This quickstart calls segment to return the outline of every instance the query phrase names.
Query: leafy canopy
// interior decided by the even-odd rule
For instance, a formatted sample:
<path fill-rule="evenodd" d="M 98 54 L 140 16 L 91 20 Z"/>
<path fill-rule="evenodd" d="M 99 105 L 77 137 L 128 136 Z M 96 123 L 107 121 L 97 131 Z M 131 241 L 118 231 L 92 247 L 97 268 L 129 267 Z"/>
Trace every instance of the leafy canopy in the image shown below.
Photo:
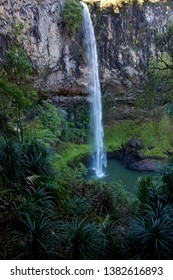
<path fill-rule="evenodd" d="M 173 84 L 173 24 L 169 22 L 165 31 L 161 31 L 156 34 L 155 41 L 156 53 L 156 57 L 150 60 L 148 67 L 146 84 L 144 88 L 144 91 L 139 98 L 138 103 L 142 108 L 148 109 L 159 108 L 163 105 L 167 103 L 172 102 L 173 90 L 172 92 Z"/>
<path fill-rule="evenodd" d="M 18 132 L 16 136 L 19 136 L 20 141 L 23 142 L 23 116 L 25 111 L 30 108 L 37 95 L 34 89 L 32 78 L 32 67 L 26 52 L 24 48 L 24 43 L 23 30 L 24 26 L 21 22 L 19 25 L 14 24 L 12 27 L 12 31 L 9 36 L 8 41 L 8 47 L 5 51 L 4 62 L 3 62 L 0 74 L 0 107 L 1 115 L 0 117 L 3 121 L 3 126 L 2 128 L 5 133 L 7 133 L 9 124 Z"/>
<path fill-rule="evenodd" d="M 79 31 L 82 20 L 82 10 L 83 8 L 78 1 L 74 0 L 66 0 L 64 7 L 64 9 L 63 14 L 65 23 L 69 26 L 71 34 L 73 35 L 77 32 Z"/>

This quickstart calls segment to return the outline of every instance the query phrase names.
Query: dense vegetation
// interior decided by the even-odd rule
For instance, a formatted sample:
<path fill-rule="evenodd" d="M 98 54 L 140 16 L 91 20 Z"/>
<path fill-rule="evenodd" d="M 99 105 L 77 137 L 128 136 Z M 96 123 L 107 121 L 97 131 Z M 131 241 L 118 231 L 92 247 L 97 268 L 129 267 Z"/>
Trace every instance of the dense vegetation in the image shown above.
<path fill-rule="evenodd" d="M 125 190 L 123 186 L 117 183 L 107 183 L 97 180 L 88 180 L 86 167 L 80 162 L 81 157 L 89 153 L 88 136 L 89 127 L 88 106 L 85 100 L 69 109 L 66 117 L 62 110 L 45 101 L 41 100 L 34 87 L 33 76 L 37 74 L 33 70 L 26 52 L 23 46 L 23 25 L 14 25 L 9 38 L 9 43 L 4 56 L 4 62 L 1 66 L 0 79 L 0 235 L 0 259 L 173 259 L 173 211 L 172 207 L 173 199 L 173 167 L 171 163 L 163 170 L 156 181 L 148 177 L 138 180 L 137 192 L 135 197 L 131 196 Z M 163 157 L 165 149 L 172 149 L 171 137 L 172 133 L 170 121 L 172 117 L 172 111 L 169 98 L 165 100 L 164 93 L 160 100 L 167 108 L 164 118 L 149 121 L 138 124 L 130 121 L 125 121 L 106 128 L 106 135 L 107 149 L 111 151 L 118 149 L 133 136 L 143 138 L 145 156 L 158 155 Z M 153 74 L 160 73 L 168 70 L 172 71 L 171 51 L 165 49 L 164 38 L 160 34 L 156 41 L 160 52 L 154 63 L 155 67 L 151 68 Z M 164 91 L 158 90 L 158 83 L 154 83 L 155 97 L 151 109 L 155 108 L 158 97 L 165 91 L 164 80 L 165 74 L 160 76 L 164 79 L 159 81 Z M 144 93 L 151 89 L 149 82 L 151 71 L 149 74 Z M 160 69 L 160 65 L 170 66 L 165 69 Z M 171 74 L 168 79 L 171 85 Z M 154 148 L 148 148 L 153 144 Z"/>
<path fill-rule="evenodd" d="M 68 0 L 66 1 L 65 2 L 63 11 L 63 15 L 65 23 L 67 24 L 70 30 L 71 35 L 73 35 L 80 30 L 82 19 L 82 9 L 83 9 L 79 1 L 75 0 Z"/>

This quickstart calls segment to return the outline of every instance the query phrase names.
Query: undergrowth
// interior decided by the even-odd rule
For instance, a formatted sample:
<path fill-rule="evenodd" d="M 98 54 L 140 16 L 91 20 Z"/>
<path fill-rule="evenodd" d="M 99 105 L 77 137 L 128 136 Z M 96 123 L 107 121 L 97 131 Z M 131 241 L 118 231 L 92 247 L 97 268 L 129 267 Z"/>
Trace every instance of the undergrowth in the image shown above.
<path fill-rule="evenodd" d="M 166 151 L 172 151 L 173 142 L 172 137 L 173 126 L 170 119 L 165 117 L 160 120 L 152 120 L 141 123 L 129 120 L 125 120 L 117 122 L 110 126 L 105 128 L 105 141 L 108 153 L 109 152 L 120 149 L 123 144 L 128 143 L 131 138 L 135 137 L 142 140 L 143 146 L 143 152 L 145 156 L 149 156 L 166 157 Z"/>
<path fill-rule="evenodd" d="M 143 152 L 144 156 L 160 157 L 165 158 L 167 157 L 167 152 L 171 152 L 173 149 L 173 143 L 172 136 L 173 126 L 170 119 L 166 117 L 160 120 L 152 120 L 142 123 L 137 122 L 130 120 L 117 121 L 113 125 L 105 127 L 105 144 L 107 152 L 110 152 L 118 150 L 125 144 L 129 142 L 131 138 L 136 138 L 142 140 L 143 146 Z M 55 166 L 60 167 L 64 166 L 69 163 L 78 162 L 87 155 L 91 153 L 91 149 L 89 144 L 63 143 L 59 148 L 58 152 L 59 156 L 55 161 Z"/>

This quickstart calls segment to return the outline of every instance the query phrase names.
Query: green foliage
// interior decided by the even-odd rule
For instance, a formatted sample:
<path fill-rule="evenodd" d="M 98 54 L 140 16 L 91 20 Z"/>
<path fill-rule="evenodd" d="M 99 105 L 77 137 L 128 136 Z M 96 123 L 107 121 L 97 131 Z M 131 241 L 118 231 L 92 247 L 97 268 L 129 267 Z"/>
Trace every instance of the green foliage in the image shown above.
<path fill-rule="evenodd" d="M 86 133 L 85 131 L 78 128 L 76 128 L 75 124 L 72 122 L 66 122 L 64 127 L 63 130 L 62 136 L 62 140 L 69 142 L 76 143 L 81 143 L 85 142 L 86 137 Z"/>
<path fill-rule="evenodd" d="M 161 170 L 161 176 L 163 184 L 161 187 L 162 187 L 161 190 L 162 195 L 164 195 L 167 200 L 171 202 L 173 201 L 173 164 L 169 164 Z"/>
<path fill-rule="evenodd" d="M 1 118 L 1 128 L 4 133 L 8 133 L 8 124 L 11 116 L 11 112 L 10 110 L 12 103 L 12 96 L 13 92 L 11 86 L 12 85 L 9 85 L 7 80 L 5 79 L 0 78 L 0 100 Z M 7 101 L 8 99 L 8 103 Z"/>
<path fill-rule="evenodd" d="M 154 187 L 154 184 L 151 177 L 147 176 L 148 177 L 141 177 L 138 179 L 137 186 L 137 199 L 139 200 L 139 204 L 138 209 L 139 207 L 139 212 L 141 212 L 145 209 L 145 205 L 149 202 L 150 192 Z"/>
<path fill-rule="evenodd" d="M 120 149 L 122 145 L 129 142 L 131 138 L 135 137 L 142 140 L 143 146 L 143 152 L 145 156 L 159 156 L 165 158 L 166 156 L 165 151 L 172 151 L 172 132 L 173 128 L 172 123 L 167 117 L 164 117 L 160 120 L 153 120 L 140 122 L 136 122 L 128 120 L 121 121 L 117 122 L 112 125 L 105 128 L 105 140 L 108 151 L 112 151 Z"/>
<path fill-rule="evenodd" d="M 54 198 L 51 192 L 50 192 L 44 187 L 38 187 L 35 189 L 28 189 L 27 188 L 26 193 L 21 202 L 19 205 L 14 204 L 14 210 L 16 217 L 20 220 L 27 216 L 28 215 L 34 219 L 38 219 L 36 218 L 43 215 L 47 216 L 51 216 L 54 204 L 54 202 L 53 204 Z"/>
<path fill-rule="evenodd" d="M 131 244 L 131 252 L 133 252 L 133 257 L 143 259 L 172 259 L 172 255 L 173 225 L 172 206 L 168 204 L 167 206 L 159 197 L 155 196 L 154 200 L 151 204 L 147 206 L 142 217 L 135 219 L 132 224 L 132 228 L 129 236 Z"/>
<path fill-rule="evenodd" d="M 172 22 L 168 22 L 166 32 L 159 32 L 156 37 L 155 40 L 156 47 L 160 50 L 161 54 L 162 53 L 166 52 L 169 56 L 171 58 L 172 58 L 173 52 L 173 24 Z M 165 67 L 169 68 L 169 65 L 165 64 Z M 170 67 L 172 67 L 171 64 Z M 164 64 L 164 61 L 163 62 Z"/>
<path fill-rule="evenodd" d="M 76 104 L 72 107 L 70 108 L 68 112 L 68 116 L 67 120 L 70 122 L 73 122 L 76 128 L 81 129 L 85 129 L 87 132 L 89 129 L 89 125 L 90 119 L 89 121 L 90 116 L 89 111 L 89 105 L 87 101 L 85 100 L 83 100 Z"/>
<path fill-rule="evenodd" d="M 173 114 L 173 103 L 169 104 L 168 104 L 165 110 L 166 114 L 170 117 L 172 118 Z"/>
<path fill-rule="evenodd" d="M 130 208 L 134 202 L 127 192 L 125 192 L 123 186 L 116 184 L 110 184 L 103 182 L 99 180 L 93 180 L 89 181 L 86 176 L 86 168 L 84 171 L 81 165 L 75 168 L 69 167 L 63 168 L 59 172 L 58 184 L 65 188 L 62 190 L 60 202 L 63 215 L 72 216 L 78 215 L 81 217 L 88 215 L 97 220 L 104 216 L 108 214 L 115 220 L 121 223 L 122 217 L 125 217 L 126 215 L 130 215 Z M 121 220 L 119 214 L 121 212 Z"/>
<path fill-rule="evenodd" d="M 3 172 L 1 173 L 9 182 L 14 180 L 15 182 L 16 183 L 21 181 L 25 177 L 27 168 L 27 162 L 26 157 L 23 152 L 22 150 L 22 146 L 18 143 L 13 141 L 13 140 L 5 138 L 6 137 L 1 137 L 0 142 L 0 162 Z"/>
<path fill-rule="evenodd" d="M 38 103 L 35 103 L 30 110 L 28 110 L 26 114 L 25 121 L 27 124 L 24 130 L 25 132 L 25 137 L 26 141 L 28 141 L 33 138 L 37 139 L 40 142 L 48 147 L 55 147 L 55 146 L 59 140 L 60 135 L 61 136 L 63 125 L 64 127 L 65 120 L 61 109 L 55 106 L 44 100 Z"/>
<path fill-rule="evenodd" d="M 46 258 L 54 258 L 58 253 L 56 252 L 57 246 L 57 241 L 53 233 L 57 225 L 57 224 L 54 220 L 54 214 L 55 216 L 54 208 L 55 206 L 53 193 L 47 189 L 46 185 L 42 184 L 42 186 L 37 186 L 37 183 L 33 184 L 30 179 L 30 184 L 26 190 L 25 194 L 20 204 L 18 202 L 18 205 L 14 204 L 13 210 L 18 221 L 18 226 L 16 231 L 14 231 L 14 237 L 18 243 L 18 247 L 20 247 L 21 254 L 17 258 L 41 259 Z"/>
<path fill-rule="evenodd" d="M 21 203 L 22 199 L 22 194 L 18 194 L 17 196 L 17 191 L 15 187 L 15 189 L 11 189 L 7 187 L 7 184 L 5 187 L 4 181 L 2 184 L 2 177 L 1 179 L 1 183 L 3 188 L 0 188 L 0 220 L 3 220 L 5 218 L 9 219 L 9 215 L 12 215 L 12 209 L 14 204 L 18 205 L 19 204 Z"/>
<path fill-rule="evenodd" d="M 32 68 L 28 58 L 25 50 L 21 46 L 17 44 L 18 45 L 12 45 L 10 49 L 6 51 L 5 56 L 5 60 L 3 66 L 3 67 L 10 82 L 15 82 L 17 81 L 21 83 L 19 84 L 22 84 L 27 81 L 28 81 L 32 72 Z"/>
<path fill-rule="evenodd" d="M 47 217 L 46 217 L 42 215 L 36 219 L 37 220 L 30 218 L 32 217 L 26 214 L 20 218 L 20 221 L 22 225 L 22 229 L 14 232 L 14 238 L 20 248 L 20 250 L 21 254 L 17 257 L 20 259 L 26 258 L 27 259 L 51 259 L 57 255 L 55 247 L 56 245 L 56 240 L 52 232 L 56 227 L 56 223 Z"/>
<path fill-rule="evenodd" d="M 161 56 L 163 61 L 157 58 L 156 59 L 152 59 L 149 63 L 147 75 L 147 80 L 144 89 L 143 93 L 138 97 L 138 106 L 146 110 L 146 114 L 148 114 L 148 110 L 155 108 L 159 108 L 159 106 L 163 105 L 166 103 L 170 102 L 172 99 L 172 88 L 173 84 L 172 75 L 172 70 L 169 68 L 165 68 L 164 62 L 166 63 L 170 63 L 170 59 L 168 55 L 165 53 Z"/>
<path fill-rule="evenodd" d="M 42 101 L 41 105 L 38 105 L 37 114 L 38 114 L 38 118 L 42 125 L 43 129 L 49 129 L 55 136 L 56 137 L 60 137 L 63 123 L 63 114 L 61 110 L 53 105 L 45 101 Z"/>
<path fill-rule="evenodd" d="M 78 260 L 97 259 L 102 258 L 104 249 L 104 237 L 101 231 L 93 224 L 87 223 L 85 218 L 79 222 L 76 218 L 75 220 L 64 222 L 59 224 L 58 231 L 58 233 L 66 244 L 66 248 L 68 253 L 68 259 Z"/>
<path fill-rule="evenodd" d="M 31 75 L 32 71 L 32 67 L 30 63 L 26 52 L 23 46 L 23 42 L 24 40 L 23 33 L 24 25 L 22 22 L 17 25 L 16 23 L 13 24 L 12 29 L 9 40 L 10 40 L 9 47 L 6 51 L 5 54 L 5 58 L 3 64 L 3 68 L 10 82 L 18 83 L 23 86 L 26 82 L 30 80 Z"/>
<path fill-rule="evenodd" d="M 122 231 L 122 227 L 123 226 L 119 227 L 118 223 L 113 220 L 112 219 L 108 214 L 100 227 L 102 232 L 103 232 L 106 242 L 105 243 L 105 254 L 106 258 L 111 259 L 119 259 L 121 254 L 121 249 L 123 248 L 124 244 L 124 235 Z"/>
<path fill-rule="evenodd" d="M 83 100 L 71 107 L 68 111 L 67 119 L 64 123 L 64 125 L 61 138 L 63 141 L 75 143 L 84 143 L 88 140 L 89 126 L 90 122 L 89 117 L 89 106 L 85 99 Z"/>
<path fill-rule="evenodd" d="M 69 143 L 65 145 L 62 145 L 62 149 L 58 150 L 59 154 L 60 154 L 60 158 L 58 158 L 55 162 L 55 164 L 56 168 L 60 168 L 67 165 L 68 164 L 74 164 L 74 162 L 80 162 L 82 158 L 83 158 L 89 154 L 90 150 L 90 148 L 88 144 L 79 144 Z"/>
<path fill-rule="evenodd" d="M 66 0 L 65 3 L 63 13 L 64 20 L 67 25 L 69 26 L 72 36 L 74 36 L 74 34 L 80 30 L 80 26 L 82 21 L 83 16 L 82 14 L 82 10 L 83 8 L 78 1 L 74 0 Z"/>
<path fill-rule="evenodd" d="M 173 39 L 173 24 L 169 22 L 166 31 L 158 33 L 155 38 L 155 43 L 157 51 L 156 59 L 151 60 L 149 64 L 146 87 L 145 86 L 144 95 L 146 95 L 146 100 L 148 101 L 146 105 L 149 109 L 154 106 L 158 106 L 172 101 L 172 91 L 173 81 L 172 77 L 173 65 L 173 49 L 172 45 Z"/>
<path fill-rule="evenodd" d="M 51 154 L 49 150 L 34 139 L 29 142 L 28 144 L 24 145 L 13 140 L 5 137 L 1 137 L 0 142 L 0 177 L 3 181 L 2 187 L 5 187 L 5 185 L 14 187 L 16 184 L 22 186 L 23 186 L 25 181 L 27 177 L 35 175 L 45 177 L 51 177 L 53 180 L 54 174 L 54 170 L 51 163 Z"/>
<path fill-rule="evenodd" d="M 33 217 L 36 218 L 36 217 L 41 215 L 46 214 L 47 216 L 52 213 L 53 205 L 54 205 L 53 202 L 54 198 L 51 192 L 49 192 L 45 186 L 41 186 L 36 188 L 26 189 L 26 194 L 24 198 L 23 196 L 23 200 L 22 202 L 19 206 L 15 207 L 15 211 L 17 216 L 20 217 L 28 214 Z"/>
<path fill-rule="evenodd" d="M 14 25 L 11 33 L 9 39 L 9 44 L 8 48 L 5 52 L 5 55 L 1 71 L 0 88 L 0 97 L 1 95 L 0 108 L 2 113 L 3 123 L 4 123 L 2 128 L 6 134 L 7 133 L 9 124 L 15 128 L 19 137 L 19 138 L 22 143 L 24 139 L 23 130 L 23 115 L 26 109 L 30 108 L 33 102 L 36 98 L 36 93 L 33 86 L 32 79 L 32 67 L 30 63 L 29 59 L 23 46 L 23 39 L 22 35 L 23 25 L 19 24 L 18 26 Z"/>
<path fill-rule="evenodd" d="M 85 101 L 75 105 L 68 110 L 67 119 L 64 118 L 62 110 L 51 104 L 46 101 L 42 101 L 41 103 L 34 108 L 28 112 L 27 118 L 31 126 L 26 127 L 25 132 L 26 138 L 31 139 L 29 138 L 35 137 L 41 142 L 48 146 L 54 146 L 59 143 L 62 142 L 82 143 L 86 142 L 89 128 L 89 116 L 88 107 Z"/>
<path fill-rule="evenodd" d="M 13 83 L 21 89 L 25 88 L 25 92 L 28 87 L 29 87 L 31 83 L 32 67 L 27 54 L 23 46 L 24 41 L 23 32 L 24 27 L 23 23 L 19 23 L 17 26 L 15 22 L 12 27 L 12 31 L 10 34 L 9 39 L 9 43 L 8 47 L 5 52 L 5 55 L 3 63 L 3 68 L 4 74 L 7 78 L 10 83 Z"/>
<path fill-rule="evenodd" d="M 147 115 L 148 114 L 148 110 L 156 107 L 159 111 L 160 106 L 164 104 L 172 101 L 172 95 L 173 81 L 172 77 L 173 65 L 173 49 L 172 45 L 173 41 L 173 24 L 169 22 L 166 31 L 158 32 L 155 38 L 155 44 L 157 51 L 156 58 L 149 61 L 146 84 L 144 88 L 144 92 L 139 96 L 138 100 L 138 104 L 140 108 L 145 109 Z"/>
<path fill-rule="evenodd" d="M 34 174 L 36 175 L 49 176 L 53 176 L 54 173 L 51 164 L 51 155 L 50 150 L 49 150 L 35 139 L 32 139 L 26 146 L 26 155 L 28 163 L 29 176 Z"/>
<path fill-rule="evenodd" d="M 107 148 L 107 151 L 111 151 L 120 149 L 122 145 L 128 142 L 136 133 L 135 129 L 136 125 L 134 122 L 128 120 L 126 121 L 121 121 L 114 124 L 110 126 L 105 127 L 105 140 Z"/>
<path fill-rule="evenodd" d="M 172 258 L 173 219 L 172 212 L 172 206 L 167 202 L 172 202 L 173 185 L 172 166 L 164 170 L 156 192 L 154 182 L 149 178 L 140 179 L 138 183 L 138 200 L 131 197 L 125 191 L 122 185 L 115 183 L 104 183 L 99 180 L 91 181 L 87 180 L 87 170 L 83 164 L 76 164 L 85 156 L 89 154 L 89 145 L 85 144 L 89 128 L 89 116 L 87 103 L 82 101 L 70 108 L 65 119 L 60 109 L 45 101 L 33 104 L 35 97 L 31 80 L 32 69 L 23 47 L 22 25 L 14 28 L 6 55 L 0 81 L 0 115 L 2 135 L 0 143 L 0 229 L 6 229 L 0 236 L 0 251 L 3 258 L 36 259 L 56 258 L 83 259 L 117 259 L 122 258 L 122 250 L 130 250 L 129 258 L 138 258 L 145 259 L 154 258 L 161 259 Z M 172 151 L 172 126 L 170 118 L 166 117 L 161 120 L 139 123 L 132 121 L 120 121 L 111 126 L 106 128 L 106 144 L 109 151 L 118 149 L 134 137 L 142 140 L 144 155 L 165 156 L 165 150 Z M 170 76 L 170 69 L 161 75 L 158 69 L 154 69 L 154 74 L 150 70 L 150 77 L 153 82 L 147 94 L 154 92 L 151 109 L 155 104 L 160 105 L 172 99 L 165 99 L 162 88 Z M 54 157 L 48 146 L 56 152 L 61 153 L 61 157 Z M 172 61 L 167 53 L 161 53 L 168 63 Z M 164 61 L 156 62 L 155 67 L 163 67 Z M 159 82 L 153 79 L 154 75 L 165 79 Z M 133 216 L 132 227 L 129 234 L 129 225 Z M 70 27 L 72 33 L 76 32 L 77 27 Z M 172 114 L 172 108 L 168 107 L 168 115 Z M 8 241 L 8 245 L 2 240 L 5 236 Z M 138 204 L 138 212 L 133 211 Z M 20 133 L 20 141 L 16 140 Z M 58 170 L 58 175 L 54 170 Z M 72 141 L 76 143 L 67 143 Z M 69 24 L 73 25 L 69 20 Z M 128 240 L 128 244 L 124 241 Z"/>
<path fill-rule="evenodd" d="M 32 123 L 31 127 L 29 127 L 25 128 L 25 137 L 26 141 L 29 141 L 31 139 L 35 139 L 42 144 L 48 147 L 49 148 L 55 146 L 56 141 L 57 143 L 57 138 L 54 133 L 49 130 L 50 129 L 45 129 L 41 128 L 39 124 L 34 125 L 34 128 Z"/>
<path fill-rule="evenodd" d="M 58 178 L 59 183 L 65 187 L 65 191 L 69 194 L 73 193 L 73 195 L 77 195 L 83 197 L 85 196 L 85 187 L 86 181 L 85 179 L 87 171 L 86 167 L 81 163 L 80 162 L 77 166 L 72 168 L 72 167 L 65 166 L 65 169 L 64 166 L 59 170 L 59 180 Z M 69 186 L 69 182 L 70 180 L 70 184 Z"/>
<path fill-rule="evenodd" d="M 104 193 L 105 191 L 109 194 L 110 199 L 109 208 L 108 207 L 109 211 L 108 212 L 114 221 L 115 220 L 118 224 L 122 224 L 122 220 L 124 221 L 123 224 L 124 226 L 126 223 L 126 218 L 124 217 L 130 217 L 132 213 L 132 210 L 136 204 L 136 198 L 131 195 L 125 190 L 124 186 L 116 182 L 114 182 L 112 183 L 106 184 L 105 188 L 104 186 Z M 120 216 L 120 212 L 121 214 L 121 219 Z M 123 220 L 122 218 L 123 216 Z"/>
<path fill-rule="evenodd" d="M 63 214 L 64 215 L 70 217 L 84 218 L 85 217 L 88 215 L 90 215 L 93 209 L 92 208 L 91 202 L 87 198 L 83 197 L 76 197 L 66 196 L 61 202 L 61 211 Z"/>

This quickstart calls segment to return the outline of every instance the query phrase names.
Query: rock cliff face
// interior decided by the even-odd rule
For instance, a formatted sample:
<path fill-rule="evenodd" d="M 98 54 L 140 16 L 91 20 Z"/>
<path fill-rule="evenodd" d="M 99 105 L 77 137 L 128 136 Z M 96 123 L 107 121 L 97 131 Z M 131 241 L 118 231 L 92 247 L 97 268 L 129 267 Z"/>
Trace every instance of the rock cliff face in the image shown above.
<path fill-rule="evenodd" d="M 111 106 L 109 104 L 109 111 L 106 115 L 108 121 L 114 119 L 135 118 L 135 105 L 136 95 L 140 93 L 145 81 L 145 75 L 150 57 L 156 56 L 156 50 L 154 42 L 154 38 L 159 31 L 164 31 L 168 23 L 171 19 L 173 15 L 173 6 L 165 4 L 150 4 L 152 3 L 142 6 L 136 5 L 124 6 L 116 14 L 114 7 L 111 7 L 98 14 L 98 8 L 96 8 L 94 13 L 96 18 L 96 33 L 98 44 L 98 49 L 100 61 L 100 75 L 102 83 L 102 90 L 104 94 L 110 98 Z"/>
<path fill-rule="evenodd" d="M 70 38 L 68 28 L 64 25 L 62 16 L 63 14 L 63 10 L 64 0 L 5 0 L 0 3 L 0 32 L 1 36 L 0 45 L 0 54 L 3 59 L 3 50 L 5 42 L 9 32 L 11 31 L 11 25 L 15 22 L 23 22 L 25 26 L 24 32 L 25 38 L 25 47 L 30 57 L 34 67 L 40 71 L 39 80 L 37 80 L 38 87 L 43 91 L 54 93 L 62 92 L 60 93 L 65 94 L 70 90 L 71 94 L 82 93 L 86 91 L 83 82 L 86 82 L 85 75 L 85 71 L 80 70 L 80 60 L 79 43 L 76 42 L 76 38 Z"/>
<path fill-rule="evenodd" d="M 78 33 L 75 38 L 71 38 L 68 29 L 63 20 L 63 10 L 64 0 L 5 0 L 0 2 L 0 59 L 3 60 L 4 47 L 7 43 L 8 35 L 11 29 L 11 25 L 14 21 L 19 22 L 23 22 L 25 26 L 24 32 L 25 36 L 25 47 L 28 52 L 33 65 L 39 71 L 39 77 L 35 80 L 39 91 L 44 92 L 48 95 L 61 96 L 79 96 L 87 94 L 88 69 L 85 64 L 85 56 L 82 44 L 82 32 Z M 129 113 L 127 104 L 131 106 L 132 112 L 134 104 L 134 89 L 140 89 L 144 80 L 148 59 L 155 54 L 155 49 L 153 39 L 157 31 L 164 28 L 173 15 L 173 6 L 164 4 L 149 4 L 142 7 L 132 5 L 121 9 L 117 14 L 112 7 L 101 11 L 97 4 L 91 7 L 92 18 L 95 25 L 95 32 L 97 40 L 100 68 L 100 74 L 103 92 L 105 94 L 117 94 L 114 100 L 116 104 L 124 104 L 124 115 L 119 118 L 126 117 Z"/>

